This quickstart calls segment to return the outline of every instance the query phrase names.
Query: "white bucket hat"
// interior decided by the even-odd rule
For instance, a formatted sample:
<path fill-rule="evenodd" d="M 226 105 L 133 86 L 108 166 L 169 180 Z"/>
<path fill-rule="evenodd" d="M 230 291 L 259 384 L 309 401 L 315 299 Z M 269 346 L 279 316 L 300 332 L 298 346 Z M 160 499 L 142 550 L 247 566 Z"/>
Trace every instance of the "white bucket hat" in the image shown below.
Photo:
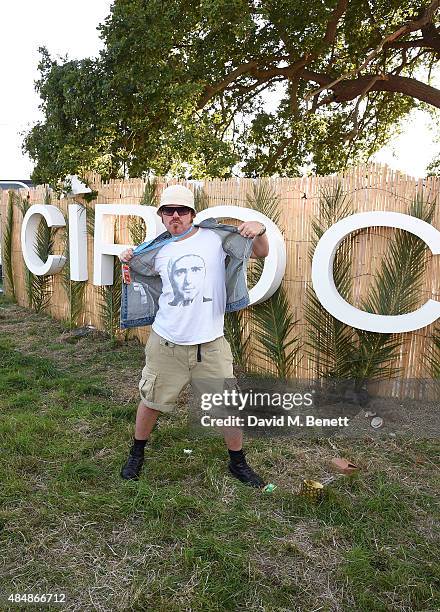
<path fill-rule="evenodd" d="M 195 211 L 194 196 L 192 191 L 183 185 L 172 185 L 164 189 L 161 195 L 160 202 L 158 209 L 158 214 L 160 214 L 160 208 L 164 206 L 185 206 Z"/>

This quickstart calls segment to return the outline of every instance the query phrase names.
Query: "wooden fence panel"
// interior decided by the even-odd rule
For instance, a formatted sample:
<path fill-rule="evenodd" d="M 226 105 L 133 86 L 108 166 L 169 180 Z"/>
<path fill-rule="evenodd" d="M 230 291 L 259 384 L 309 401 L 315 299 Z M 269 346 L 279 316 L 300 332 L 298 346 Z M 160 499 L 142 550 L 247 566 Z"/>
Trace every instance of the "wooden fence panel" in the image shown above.
<path fill-rule="evenodd" d="M 417 180 L 384 166 L 372 164 L 351 168 L 339 176 L 262 179 L 269 182 L 279 198 L 281 213 L 279 225 L 287 244 L 287 267 L 283 281 L 296 324 L 295 330 L 303 347 L 308 337 L 304 317 L 304 304 L 306 288 L 310 282 L 311 268 L 309 255 L 312 219 L 319 215 L 319 203 L 323 190 L 335 188 L 340 183 L 355 212 L 382 210 L 408 213 L 408 207 L 417 194 L 430 202 L 437 201 L 433 223 L 440 230 L 440 211 L 438 203 L 440 187 L 440 179 L 433 177 Z M 369 228 L 357 236 L 352 251 L 354 287 L 354 305 L 358 305 L 369 289 L 372 277 L 381 261 L 393 230 L 385 228 Z M 139 204 L 144 193 L 145 183 L 142 179 L 102 182 L 98 175 L 90 175 L 90 186 L 99 193 L 90 208 L 97 204 Z M 226 205 L 246 206 L 246 196 L 252 192 L 254 179 L 210 179 L 202 183 L 210 206 Z M 400 363 L 405 378 L 422 378 L 427 376 L 422 359 L 433 326 L 403 335 Z M 100 292 L 93 284 L 93 237 L 88 235 L 88 265 L 89 279 L 86 290 L 85 305 L 80 324 L 103 328 L 100 316 Z M 24 268 L 20 242 L 21 214 L 15 207 L 13 235 L 13 263 L 16 297 L 19 304 L 27 305 Z M 429 256 L 423 290 L 420 295 L 420 305 L 428 299 L 440 299 L 440 257 Z M 47 311 L 57 319 L 68 319 L 68 300 L 59 274 L 53 278 L 53 294 Z M 303 348 L 299 354 L 294 373 L 298 378 L 307 379 L 314 376 L 313 365 Z M 120 243 L 130 243 L 127 217 L 119 217 L 115 224 Z M 38 187 L 28 191 L 21 190 L 21 196 L 29 198 L 30 204 L 44 202 L 45 187 Z M 64 198 L 58 200 L 53 198 L 51 202 L 62 210 L 67 219 L 67 205 L 76 201 L 82 203 L 82 199 Z M 2 236 L 5 227 L 8 193 L 3 191 L 0 206 Z M 253 365 L 274 374 L 273 364 L 255 357 L 253 350 Z M 147 328 L 139 328 L 128 333 L 145 343 L 149 333 Z M 53 253 L 63 253 L 62 230 L 58 230 Z M 159 179 L 160 190 L 169 183 Z M 246 316 L 248 330 L 251 324 Z"/>

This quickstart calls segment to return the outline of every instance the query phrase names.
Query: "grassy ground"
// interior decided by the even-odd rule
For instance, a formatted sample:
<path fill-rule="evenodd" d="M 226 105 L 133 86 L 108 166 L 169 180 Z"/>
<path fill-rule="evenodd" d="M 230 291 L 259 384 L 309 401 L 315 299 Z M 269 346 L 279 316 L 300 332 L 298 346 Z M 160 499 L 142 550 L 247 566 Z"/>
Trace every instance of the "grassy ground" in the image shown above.
<path fill-rule="evenodd" d="M 116 347 L 100 335 L 86 337 L 71 345 L 62 326 L 45 316 L 33 314 L 0 298 L 0 610 L 26 609 L 27 605 L 8 602 L 10 593 L 65 593 L 65 603 L 54 606 L 33 605 L 33 609 L 193 611 L 237 610 L 300 611 L 403 611 L 440 609 L 437 493 L 439 442 L 400 438 L 353 441 L 303 440 L 254 440 L 247 446 L 250 463 L 279 487 L 271 496 L 245 487 L 227 475 L 223 442 L 219 439 L 196 438 L 187 429 L 184 407 L 174 416 L 161 418 L 139 483 L 125 482 L 118 476 L 132 436 L 137 396 L 137 381 L 143 362 L 143 347 L 131 341 Z M 323 503 L 315 507 L 295 494 L 302 477 L 321 478 L 328 474 L 327 461 L 336 454 L 348 457 L 362 468 L 358 475 L 333 482 Z M 194 449 L 188 457 L 182 449 Z"/>

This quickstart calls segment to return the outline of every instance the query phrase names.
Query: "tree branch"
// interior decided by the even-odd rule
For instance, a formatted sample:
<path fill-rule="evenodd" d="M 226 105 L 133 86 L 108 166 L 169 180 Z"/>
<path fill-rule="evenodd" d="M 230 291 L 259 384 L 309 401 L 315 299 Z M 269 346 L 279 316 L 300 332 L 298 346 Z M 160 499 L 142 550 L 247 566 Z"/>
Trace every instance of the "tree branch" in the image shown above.
<path fill-rule="evenodd" d="M 272 172 L 275 165 L 278 160 L 288 145 L 295 140 L 295 136 L 292 135 L 281 142 L 272 156 L 268 160 L 264 170 L 268 175 Z"/>
<path fill-rule="evenodd" d="M 206 86 L 204 91 L 199 101 L 197 108 L 202 109 L 211 98 L 225 89 L 238 77 L 247 72 L 252 68 L 256 68 L 258 64 L 256 60 L 250 62 L 244 63 L 240 65 L 235 69 L 230 72 L 223 80 L 216 84 L 212 86 L 210 85 Z"/>
<path fill-rule="evenodd" d="M 399 48 L 403 49 L 418 48 L 427 48 L 439 52 L 440 50 L 440 36 L 434 24 L 430 23 L 428 25 L 422 28 L 422 38 L 412 39 L 414 40 L 393 42 L 386 45 L 386 48 Z"/>
<path fill-rule="evenodd" d="M 436 107 L 440 109 L 440 90 L 415 79 L 396 75 L 369 75 L 360 77 L 356 79 L 339 81 L 335 85 L 329 76 L 304 69 L 301 74 L 302 77 L 322 85 L 322 89 L 331 89 L 333 92 L 333 96 L 326 98 L 326 103 L 337 102 L 346 102 L 352 100 L 362 94 L 367 89 L 370 91 L 387 91 L 407 95 Z"/>
<path fill-rule="evenodd" d="M 333 11 L 331 16 L 327 24 L 326 32 L 323 41 L 327 46 L 333 43 L 335 39 L 337 28 L 338 23 L 341 18 L 345 12 L 348 4 L 348 0 L 339 0 L 337 5 Z"/>
<path fill-rule="evenodd" d="M 335 95 L 335 101 L 342 102 L 352 100 L 360 94 L 362 85 L 372 79 L 376 79 L 369 89 L 371 91 L 385 91 L 407 95 L 436 107 L 440 109 L 440 90 L 414 79 L 406 77 L 391 75 L 383 77 L 371 76 L 361 78 L 351 81 L 341 82 L 338 87 L 334 89 Z"/>
<path fill-rule="evenodd" d="M 254 60 L 242 64 L 233 70 L 221 81 L 213 85 L 207 85 L 199 100 L 197 107 L 199 109 L 203 108 L 215 95 L 223 91 L 237 78 L 247 73 L 254 73 L 258 66 L 263 61 L 269 62 L 278 61 L 282 61 L 286 59 L 284 56 L 274 55 L 258 60 Z"/>
<path fill-rule="evenodd" d="M 274 61 L 292 60 L 292 54 L 293 50 L 288 39 L 285 29 L 283 28 L 273 20 L 280 32 L 281 39 L 289 53 L 290 57 L 288 58 L 275 55 L 267 58 L 263 58 L 258 62 L 255 60 L 248 62 L 242 64 L 229 73 L 222 81 L 214 85 L 207 85 L 198 103 L 197 108 L 201 110 L 214 96 L 223 91 L 237 78 L 245 74 L 248 74 L 258 79 L 259 83 L 275 76 L 282 75 L 291 80 L 299 71 L 302 68 L 317 58 L 319 54 L 314 52 L 305 55 L 293 62 L 287 67 L 262 70 L 258 69 L 258 65 L 263 61 L 269 62 Z M 337 5 L 333 11 L 327 25 L 323 41 L 327 45 L 333 44 L 335 38 L 338 23 L 347 8 L 348 0 L 338 0 Z"/>
<path fill-rule="evenodd" d="M 433 0 L 421 13 L 417 19 L 408 22 L 384 38 L 377 47 L 370 52 L 360 66 L 334 79 L 325 74 L 319 74 L 306 69 L 307 65 L 319 56 L 315 50 L 284 67 L 276 66 L 260 68 L 263 63 L 286 61 L 286 57 L 275 55 L 243 63 L 230 72 L 224 79 L 213 85 L 207 85 L 198 102 L 197 109 L 201 109 L 214 97 L 225 90 L 239 78 L 245 76 L 255 79 L 255 83 L 246 89 L 253 89 L 261 84 L 277 77 L 283 77 L 293 82 L 299 77 L 318 83 L 319 88 L 306 95 L 304 101 L 306 102 L 312 98 L 316 101 L 319 94 L 326 89 L 333 90 L 333 97 L 325 99 L 325 103 L 332 101 L 342 102 L 350 100 L 369 91 L 387 91 L 409 95 L 440 108 L 439 90 L 418 81 L 395 75 L 368 75 L 349 80 L 349 76 L 358 76 L 382 51 L 386 47 L 402 45 L 403 50 L 422 40 L 433 49 L 440 48 L 440 36 L 431 21 L 440 4 L 440 0 Z M 323 40 L 328 45 L 334 41 L 338 23 L 347 8 L 348 0 L 339 0 L 328 22 Z M 423 38 L 416 41 L 398 41 L 403 35 L 422 29 Z M 234 83 L 237 89 L 244 86 Z"/>
<path fill-rule="evenodd" d="M 395 41 L 402 36 L 422 28 L 430 23 L 436 11 L 440 5 L 440 0 L 433 0 L 430 5 L 423 10 L 419 19 L 408 22 L 395 31 L 384 38 L 376 48 L 369 53 L 363 63 L 358 67 L 330 82 L 329 85 L 320 88 L 312 92 L 305 97 L 305 102 L 327 88 L 333 89 L 335 85 L 351 76 L 355 76 L 368 66 L 371 61 L 380 54 L 384 46 Z"/>
<path fill-rule="evenodd" d="M 430 48 L 434 50 L 440 50 L 440 43 L 438 49 L 431 44 L 426 41 L 422 38 L 420 39 L 416 39 L 408 41 L 404 41 L 396 42 L 389 44 L 386 48 L 402 49 L 421 48 L 421 47 L 426 48 Z"/>

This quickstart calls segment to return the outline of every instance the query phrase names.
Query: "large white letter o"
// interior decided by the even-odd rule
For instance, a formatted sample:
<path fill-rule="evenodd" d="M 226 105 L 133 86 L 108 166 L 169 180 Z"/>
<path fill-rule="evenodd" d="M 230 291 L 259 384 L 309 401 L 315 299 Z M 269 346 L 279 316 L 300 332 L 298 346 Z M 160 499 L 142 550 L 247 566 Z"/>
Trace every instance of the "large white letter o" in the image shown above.
<path fill-rule="evenodd" d="M 194 221 L 198 223 L 208 218 L 212 217 L 217 219 L 226 218 L 236 219 L 242 221 L 258 221 L 262 223 L 266 226 L 269 243 L 269 254 L 264 260 L 264 267 L 260 278 L 256 284 L 249 292 L 250 304 L 257 304 L 270 298 L 280 285 L 286 268 L 286 250 L 283 236 L 275 223 L 265 215 L 252 209 L 226 205 L 224 206 L 218 206 L 206 209 L 198 213 Z"/>

